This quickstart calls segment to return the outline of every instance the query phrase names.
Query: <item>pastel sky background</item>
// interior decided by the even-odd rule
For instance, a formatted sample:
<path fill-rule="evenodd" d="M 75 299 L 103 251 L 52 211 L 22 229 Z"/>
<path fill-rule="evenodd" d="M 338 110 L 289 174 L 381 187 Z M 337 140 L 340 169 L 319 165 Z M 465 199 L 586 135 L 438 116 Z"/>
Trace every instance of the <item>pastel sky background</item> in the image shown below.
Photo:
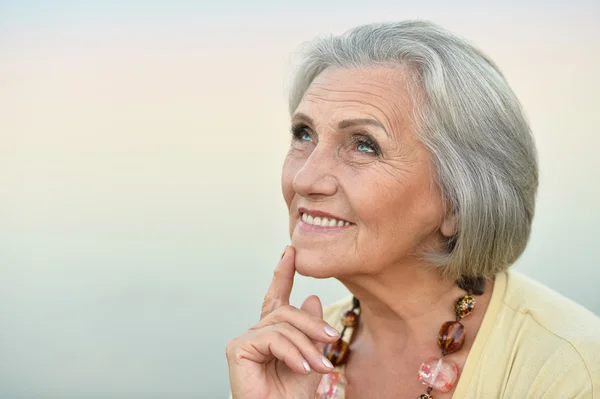
<path fill-rule="evenodd" d="M 531 243 L 515 267 L 600 314 L 599 185 L 600 1 L 441 1 L 217 1 L 0 1 L 0 398 L 226 398 L 228 386 L 224 344 L 256 321 L 272 270 L 288 240 L 286 211 L 279 188 L 280 168 L 290 139 L 284 88 L 291 55 L 302 42 L 321 34 L 340 33 L 351 26 L 367 22 L 418 18 L 431 20 L 471 40 L 497 62 L 524 105 L 536 137 L 541 163 L 541 184 Z M 309 294 L 318 293 L 326 304 L 346 294 L 340 283 L 298 278 L 292 298 L 296 305 Z"/>

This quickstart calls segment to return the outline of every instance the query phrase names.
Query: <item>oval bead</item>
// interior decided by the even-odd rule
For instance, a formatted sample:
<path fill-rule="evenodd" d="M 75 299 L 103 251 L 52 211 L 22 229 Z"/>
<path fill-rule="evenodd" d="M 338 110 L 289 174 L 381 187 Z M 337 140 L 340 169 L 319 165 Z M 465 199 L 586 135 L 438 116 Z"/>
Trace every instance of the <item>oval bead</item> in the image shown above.
<path fill-rule="evenodd" d="M 441 358 L 432 358 L 421 364 L 418 375 L 420 381 L 424 384 L 442 392 L 449 392 L 454 386 L 458 378 L 459 372 L 456 364 L 448 360 Z"/>
<path fill-rule="evenodd" d="M 422 394 L 416 399 L 434 399 L 434 396 L 427 394 Z"/>
<path fill-rule="evenodd" d="M 342 324 L 347 327 L 354 327 L 356 326 L 358 321 L 358 317 L 357 313 L 352 310 L 347 310 L 349 311 L 344 312 L 342 319 Z"/>
<path fill-rule="evenodd" d="M 343 375 L 340 372 L 334 371 L 323 376 L 318 387 L 315 399 L 337 399 L 341 398 L 344 392 L 346 384 L 346 381 Z"/>
<path fill-rule="evenodd" d="M 337 339 L 339 340 L 332 344 L 326 344 L 324 347 L 324 354 L 331 362 L 335 366 L 342 365 L 346 358 L 348 351 L 349 344 L 345 341 L 341 339 Z"/>
<path fill-rule="evenodd" d="M 455 352 L 461 349 L 464 343 L 466 335 L 465 327 L 459 322 L 455 321 L 448 321 L 443 324 L 439 332 L 438 339 L 438 343 L 441 349 L 447 354 Z"/>
<path fill-rule="evenodd" d="M 476 302 L 474 297 L 470 295 L 465 295 L 465 296 L 458 298 L 455 303 L 455 310 L 457 317 L 462 318 L 466 317 L 472 312 L 475 307 Z"/>

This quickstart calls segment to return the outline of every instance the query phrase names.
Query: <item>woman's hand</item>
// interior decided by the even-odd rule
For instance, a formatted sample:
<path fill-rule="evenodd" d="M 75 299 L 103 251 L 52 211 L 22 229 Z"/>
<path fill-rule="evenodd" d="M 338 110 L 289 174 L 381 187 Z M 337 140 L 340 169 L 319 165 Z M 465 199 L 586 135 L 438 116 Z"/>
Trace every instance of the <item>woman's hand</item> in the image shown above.
<path fill-rule="evenodd" d="M 295 273 L 295 251 L 293 247 L 288 246 L 275 270 L 272 282 L 263 302 L 261 320 L 242 335 L 231 340 L 226 347 L 231 389 L 233 399 L 314 399 L 321 376 L 333 370 L 331 364 L 322 354 L 324 344 L 335 342 L 340 334 L 323 320 L 322 306 L 318 296 L 309 296 L 299 309 L 289 305 L 289 300 Z"/>

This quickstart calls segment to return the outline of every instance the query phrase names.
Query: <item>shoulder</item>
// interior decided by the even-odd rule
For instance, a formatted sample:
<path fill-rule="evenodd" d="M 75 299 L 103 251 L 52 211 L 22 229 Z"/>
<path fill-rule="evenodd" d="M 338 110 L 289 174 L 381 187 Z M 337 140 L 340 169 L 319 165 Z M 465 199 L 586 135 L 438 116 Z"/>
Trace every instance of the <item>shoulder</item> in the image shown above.
<path fill-rule="evenodd" d="M 589 310 L 584 307 L 536 281 L 516 271 L 507 272 L 506 290 L 503 300 L 504 305 L 518 313 L 530 316 L 538 325 L 549 333 L 575 344 L 580 343 L 600 344 L 600 318 Z"/>
<path fill-rule="evenodd" d="M 537 361 L 536 379 L 541 384 L 564 384 L 560 381 L 571 381 L 568 385 L 581 387 L 588 386 L 591 392 L 600 392 L 600 318 L 589 310 L 549 288 L 515 271 L 509 271 L 507 275 L 502 309 L 496 326 L 503 330 L 507 337 L 512 335 L 515 339 L 513 349 L 519 349 L 526 358 L 530 366 Z"/>

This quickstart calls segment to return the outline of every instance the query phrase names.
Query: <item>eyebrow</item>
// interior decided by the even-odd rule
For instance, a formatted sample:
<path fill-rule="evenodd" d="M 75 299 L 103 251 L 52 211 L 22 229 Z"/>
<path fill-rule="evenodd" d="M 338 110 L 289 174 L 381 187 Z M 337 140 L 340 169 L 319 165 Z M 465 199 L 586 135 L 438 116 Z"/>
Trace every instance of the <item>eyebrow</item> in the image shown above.
<path fill-rule="evenodd" d="M 386 136 L 390 136 L 385 128 L 380 122 L 375 119 L 365 118 L 359 118 L 357 119 L 350 119 L 344 120 L 339 122 L 338 127 L 341 130 L 356 126 L 367 125 L 374 126 L 383 130 Z M 305 114 L 301 113 L 296 113 L 293 118 L 293 121 L 303 121 L 309 124 L 314 124 L 311 118 Z"/>

